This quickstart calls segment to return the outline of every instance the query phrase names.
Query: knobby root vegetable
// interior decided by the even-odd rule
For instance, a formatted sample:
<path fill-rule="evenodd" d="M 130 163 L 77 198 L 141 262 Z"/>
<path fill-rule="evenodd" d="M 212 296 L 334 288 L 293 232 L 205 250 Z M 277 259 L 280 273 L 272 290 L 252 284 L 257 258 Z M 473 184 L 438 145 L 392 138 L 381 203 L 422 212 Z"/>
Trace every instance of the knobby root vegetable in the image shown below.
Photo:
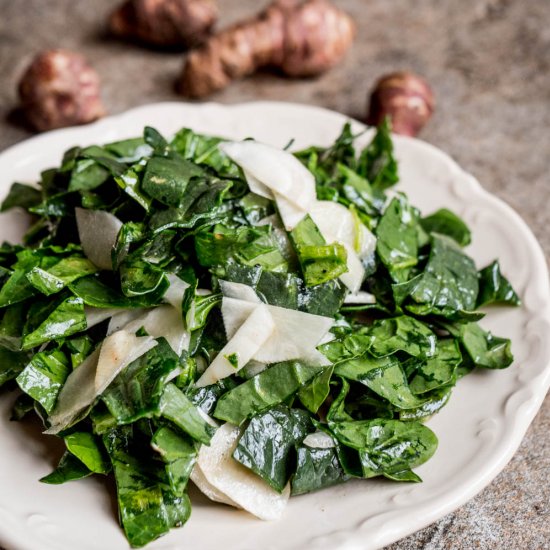
<path fill-rule="evenodd" d="M 388 115 L 392 121 L 392 128 L 395 133 L 414 137 L 418 134 L 428 121 L 433 113 L 435 104 L 433 92 L 425 80 L 411 72 L 396 72 L 384 76 L 379 80 L 371 94 L 367 123 L 376 127 Z"/>
<path fill-rule="evenodd" d="M 19 86 L 19 94 L 22 107 L 29 122 L 39 131 L 87 123 L 104 116 L 105 111 L 100 98 L 100 78 L 83 56 L 70 51 L 57 49 L 39 53 L 33 60 L 21 79 Z"/>
<path fill-rule="evenodd" d="M 218 17 L 218 10 L 214 0 L 127 0 L 112 13 L 109 24 L 112 33 L 123 38 L 133 39 L 149 45 L 173 48 L 194 46 L 205 40 Z"/>
<path fill-rule="evenodd" d="M 352 43 L 355 33 L 355 26 L 352 18 L 326 0 L 280 0 L 272 3 L 266 10 L 256 17 L 233 26 L 212 37 L 200 48 L 190 53 L 178 83 L 178 90 L 188 97 L 202 97 L 224 88 L 233 80 L 249 75 L 263 67 L 273 67 L 292 77 L 305 77 L 318 75 L 333 67 L 342 57 Z"/>

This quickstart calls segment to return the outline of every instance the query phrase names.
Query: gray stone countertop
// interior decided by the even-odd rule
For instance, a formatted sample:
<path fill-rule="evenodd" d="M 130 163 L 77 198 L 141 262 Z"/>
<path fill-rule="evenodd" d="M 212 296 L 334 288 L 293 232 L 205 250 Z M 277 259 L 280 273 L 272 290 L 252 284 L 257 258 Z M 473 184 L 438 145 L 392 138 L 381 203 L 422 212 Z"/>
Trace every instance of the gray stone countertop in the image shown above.
<path fill-rule="evenodd" d="M 247 79 L 210 98 L 223 104 L 261 99 L 293 101 L 323 106 L 359 118 L 364 117 L 367 92 L 382 73 L 398 69 L 411 69 L 426 76 L 437 96 L 437 111 L 421 137 L 444 150 L 481 181 L 486 188 L 516 209 L 532 228 L 548 258 L 550 254 L 550 1 L 544 0 L 334 0 L 353 15 L 359 32 L 352 51 L 339 66 L 319 79 L 292 81 L 267 73 Z M 32 135 L 14 121 L 11 112 L 16 105 L 16 82 L 33 53 L 45 48 L 63 47 L 83 52 L 102 77 L 104 103 L 112 114 L 140 105 L 165 100 L 178 100 L 172 84 L 182 65 L 183 54 L 154 52 L 106 38 L 103 25 L 114 2 L 109 0 L 0 0 L 0 150 Z M 467 550 L 474 549 L 538 550 L 550 548 L 550 399 L 546 399 L 517 453 L 501 474 L 484 490 L 464 506 L 430 526 L 394 544 L 386 550 Z M 222 25 L 252 12 L 264 3 L 256 0 L 221 0 Z"/>

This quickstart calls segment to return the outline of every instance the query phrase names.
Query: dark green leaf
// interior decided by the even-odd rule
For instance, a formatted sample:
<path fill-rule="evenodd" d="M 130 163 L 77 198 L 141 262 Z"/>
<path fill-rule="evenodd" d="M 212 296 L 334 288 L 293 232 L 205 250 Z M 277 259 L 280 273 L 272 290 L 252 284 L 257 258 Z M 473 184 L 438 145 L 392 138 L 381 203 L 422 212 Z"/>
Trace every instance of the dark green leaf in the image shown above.
<path fill-rule="evenodd" d="M 493 303 L 517 306 L 521 305 L 521 300 L 512 287 L 508 280 L 502 275 L 498 261 L 494 261 L 493 263 L 483 269 L 479 273 L 479 293 L 476 306 L 478 308 Z"/>
<path fill-rule="evenodd" d="M 194 439 L 208 445 L 212 437 L 215 432 L 215 428 L 208 423 L 200 413 L 192 401 L 173 384 L 168 384 L 162 396 L 159 407 L 160 413 L 163 417 L 171 421 Z"/>
<path fill-rule="evenodd" d="M 364 477 L 368 478 L 386 473 L 393 474 L 419 466 L 431 458 L 437 447 L 437 438 L 431 430 L 419 422 L 405 422 L 398 420 L 375 419 L 373 420 L 332 423 L 330 429 L 337 439 L 343 444 L 359 451 Z"/>
<path fill-rule="evenodd" d="M 289 361 L 276 364 L 223 395 L 218 401 L 214 415 L 217 418 L 239 425 L 250 417 L 284 401 L 295 393 L 319 372 L 319 367 L 311 367 L 296 361 Z"/>
<path fill-rule="evenodd" d="M 299 495 L 314 491 L 335 485 L 348 480 L 349 478 L 345 473 L 339 461 L 335 448 L 319 449 L 321 448 L 313 448 L 303 445 L 296 447 L 297 457 L 297 463 L 296 472 L 291 481 L 291 495 Z"/>
<path fill-rule="evenodd" d="M 17 382 L 20 388 L 43 406 L 46 412 L 50 413 L 53 409 L 56 403 L 58 395 L 70 371 L 70 368 L 66 356 L 59 350 L 41 352 L 35 354 L 29 363 L 17 378 Z"/>
<path fill-rule="evenodd" d="M 365 355 L 359 358 L 350 360 L 336 366 L 335 374 L 361 383 L 365 385 L 399 409 L 406 409 L 415 408 L 421 405 L 423 401 L 414 395 L 410 389 L 404 372 L 398 360 L 391 356 L 378 359 Z"/>
<path fill-rule="evenodd" d="M 454 384 L 456 369 L 462 360 L 462 356 L 457 343 L 454 339 L 448 338 L 438 341 L 436 355 L 425 363 L 419 366 L 414 377 L 410 383 L 411 390 L 416 394 L 423 394 L 434 389 L 450 384 Z"/>
<path fill-rule="evenodd" d="M 190 476 L 197 459 L 197 448 L 191 439 L 165 426 L 155 432 L 151 443 L 154 450 L 158 452 L 165 463 L 166 474 L 170 483 L 170 486 L 174 494 L 183 494 L 185 490 Z"/>
<path fill-rule="evenodd" d="M 454 314 L 458 311 L 471 311 L 475 309 L 479 287 L 476 267 L 472 259 L 464 254 L 453 240 L 442 235 L 432 234 L 432 246 L 428 263 L 421 277 L 409 295 L 418 306 L 412 305 L 407 308 L 419 315 L 433 314 L 445 316 Z"/>
<path fill-rule="evenodd" d="M 327 367 L 310 382 L 299 390 L 298 395 L 300 401 L 306 409 L 315 414 L 316 414 L 321 406 L 327 398 L 330 392 L 330 382 L 334 368 L 330 366 Z"/>
<path fill-rule="evenodd" d="M 144 417 L 151 417 L 159 412 L 159 404 L 164 391 L 167 378 L 177 368 L 179 359 L 170 347 L 164 338 L 159 338 L 156 346 L 127 366 L 113 381 L 101 396 L 111 413 L 120 424 L 130 423 Z"/>
<path fill-rule="evenodd" d="M 23 341 L 23 349 L 30 349 L 48 341 L 66 337 L 86 329 L 87 325 L 83 300 L 74 296 L 65 299 L 52 311 L 47 316 L 38 326 L 31 331 L 25 334 Z"/>
<path fill-rule="evenodd" d="M 72 282 L 80 278 L 97 272 L 98 270 L 90 261 L 85 258 L 76 256 L 73 256 L 62 259 L 52 267 L 45 269 L 34 267 L 26 276 L 30 283 L 43 294 L 50 295 L 60 291 Z"/>
<path fill-rule="evenodd" d="M 7 382 L 17 377 L 23 370 L 27 364 L 29 359 L 28 353 L 23 352 L 13 351 L 0 346 L 0 387 Z"/>
<path fill-rule="evenodd" d="M 0 208 L 0 212 L 4 212 L 12 208 L 17 207 L 27 209 L 37 205 L 41 202 L 42 198 L 40 190 L 34 187 L 18 183 L 14 183 L 11 187 L 9 194 L 4 200 Z"/>
<path fill-rule="evenodd" d="M 394 198 L 386 209 L 376 229 L 377 241 L 377 252 L 378 256 L 389 272 L 395 283 L 402 283 L 408 280 L 411 269 L 418 264 L 418 235 L 417 231 L 418 217 L 417 211 L 410 206 L 406 198 L 401 194 Z"/>
<path fill-rule="evenodd" d="M 81 479 L 89 476 L 93 473 L 79 460 L 73 455 L 67 451 L 63 455 L 56 469 L 48 475 L 40 479 L 42 483 L 58 485 L 71 481 Z"/>
<path fill-rule="evenodd" d="M 509 339 L 495 336 L 484 330 L 476 323 L 468 323 L 460 326 L 460 339 L 464 347 L 475 365 L 482 368 L 499 369 L 508 367 L 513 361 L 513 356 L 511 350 L 511 343 Z"/>
<path fill-rule="evenodd" d="M 287 483 L 291 473 L 291 465 L 292 453 L 295 445 L 300 443 L 312 428 L 311 421 L 308 414 L 298 409 L 290 409 L 284 405 L 280 405 L 253 417 L 241 437 L 233 455 L 236 460 L 257 474 L 278 492 L 282 492 Z"/>
<path fill-rule="evenodd" d="M 429 233 L 436 233 L 448 236 L 456 241 L 462 247 L 467 246 L 471 241 L 471 234 L 469 229 L 461 219 L 448 209 L 441 209 L 432 214 L 420 220 L 423 229 Z"/>

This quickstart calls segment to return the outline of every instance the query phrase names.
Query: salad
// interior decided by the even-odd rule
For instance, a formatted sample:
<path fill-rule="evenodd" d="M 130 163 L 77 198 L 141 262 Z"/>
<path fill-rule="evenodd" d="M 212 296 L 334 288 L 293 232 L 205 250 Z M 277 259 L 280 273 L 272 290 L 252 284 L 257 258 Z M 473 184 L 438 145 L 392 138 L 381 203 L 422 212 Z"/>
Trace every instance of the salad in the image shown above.
<path fill-rule="evenodd" d="M 414 469 L 435 454 L 438 438 L 424 423 L 447 404 L 456 382 L 476 368 L 501 369 L 512 364 L 511 342 L 481 328 L 482 307 L 492 304 L 519 306 L 519 298 L 495 262 L 479 270 L 463 249 L 471 242 L 470 230 L 460 218 L 445 208 L 424 217 L 395 186 L 399 180 L 389 126 L 385 121 L 365 148 L 357 152 L 349 124 L 330 148 L 313 147 L 294 153 L 250 140 L 234 142 L 181 129 L 169 142 L 149 126 L 140 138 L 67 150 L 59 167 L 44 171 L 36 187 L 15 182 L 1 209 L 25 208 L 34 218 L 21 246 L 4 243 L 0 248 L 0 384 L 19 392 L 11 415 L 14 421 L 31 414 L 43 422 L 45 434 L 62 438 L 66 448 L 55 470 L 39 481 L 55 485 L 97 474 L 115 479 L 120 523 L 132 547 L 142 546 L 189 520 L 192 506 L 186 491 L 190 480 L 210 499 L 243 509 L 265 521 L 280 518 L 290 498 L 351 480 L 382 476 L 399 482 L 421 482 Z"/>

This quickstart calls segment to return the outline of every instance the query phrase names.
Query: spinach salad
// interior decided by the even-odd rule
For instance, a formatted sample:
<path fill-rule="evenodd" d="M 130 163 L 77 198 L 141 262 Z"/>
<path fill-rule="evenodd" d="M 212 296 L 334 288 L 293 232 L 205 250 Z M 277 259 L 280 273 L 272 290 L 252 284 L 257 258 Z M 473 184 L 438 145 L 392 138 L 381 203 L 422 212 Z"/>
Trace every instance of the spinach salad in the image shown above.
<path fill-rule="evenodd" d="M 190 478 L 208 497 L 246 510 L 263 519 L 278 519 L 291 495 L 301 495 L 353 479 L 381 476 L 397 481 L 421 482 L 413 469 L 428 460 L 437 448 L 437 436 L 423 423 L 446 405 L 458 380 L 476 368 L 501 369 L 513 363 L 510 341 L 487 332 L 477 322 L 485 315 L 478 308 L 491 304 L 519 305 L 519 298 L 495 262 L 479 271 L 462 248 L 470 244 L 470 231 L 462 220 L 446 208 L 424 217 L 403 194 L 391 189 L 399 180 L 388 124 L 383 122 L 366 148 L 357 151 L 349 124 L 330 148 L 312 147 L 294 154 L 253 141 L 231 142 L 182 129 L 170 142 L 148 126 L 143 137 L 66 151 L 60 167 L 43 171 L 37 187 L 14 182 L 1 210 L 20 207 L 30 212 L 33 221 L 21 245 L 3 244 L 0 249 L 0 385 L 19 390 L 11 419 L 37 415 L 46 433 L 62 438 L 66 449 L 54 471 L 40 480 L 54 485 L 96 474 L 112 476 L 116 483 L 120 522 L 131 546 L 140 547 L 187 521 L 192 510 L 186 489 Z"/>

